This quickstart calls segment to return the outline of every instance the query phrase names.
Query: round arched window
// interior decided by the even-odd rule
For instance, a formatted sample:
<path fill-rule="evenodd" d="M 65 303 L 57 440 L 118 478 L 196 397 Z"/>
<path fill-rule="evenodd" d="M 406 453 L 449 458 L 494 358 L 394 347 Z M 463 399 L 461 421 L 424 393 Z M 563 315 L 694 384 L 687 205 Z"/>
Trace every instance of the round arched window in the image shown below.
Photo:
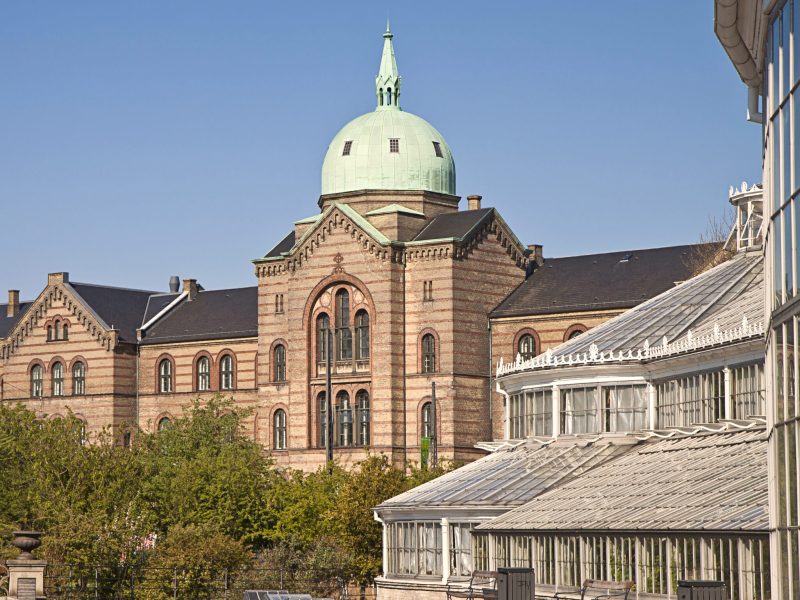
<path fill-rule="evenodd" d="M 518 352 L 524 361 L 536 356 L 537 352 L 535 337 L 531 333 L 526 333 L 519 338 L 518 347 Z"/>

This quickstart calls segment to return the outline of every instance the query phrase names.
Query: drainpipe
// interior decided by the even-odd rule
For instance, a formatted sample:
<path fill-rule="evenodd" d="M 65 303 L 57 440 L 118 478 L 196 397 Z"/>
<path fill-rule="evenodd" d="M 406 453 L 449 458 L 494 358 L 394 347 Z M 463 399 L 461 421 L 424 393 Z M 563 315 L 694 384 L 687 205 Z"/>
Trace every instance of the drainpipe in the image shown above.
<path fill-rule="evenodd" d="M 489 337 L 489 342 L 488 389 L 488 420 L 489 434 L 488 441 L 493 441 L 493 408 L 492 404 L 493 370 L 493 340 L 491 319 L 487 319 L 487 325 Z"/>
<path fill-rule="evenodd" d="M 500 386 L 500 382 L 498 381 L 495 383 L 496 391 L 502 395 L 504 399 L 504 439 L 506 440 L 510 439 L 510 428 L 509 415 L 510 403 L 509 394 Z"/>
<path fill-rule="evenodd" d="M 763 113 L 759 111 L 759 99 L 760 95 L 759 88 L 754 86 L 748 86 L 748 99 L 747 120 L 750 122 L 761 124 L 763 123 Z"/>

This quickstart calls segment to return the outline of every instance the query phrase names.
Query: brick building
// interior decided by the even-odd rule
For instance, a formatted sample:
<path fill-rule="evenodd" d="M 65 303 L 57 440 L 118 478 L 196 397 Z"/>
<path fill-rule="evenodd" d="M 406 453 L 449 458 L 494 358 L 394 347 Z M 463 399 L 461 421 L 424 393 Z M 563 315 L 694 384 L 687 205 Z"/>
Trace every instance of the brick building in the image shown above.
<path fill-rule="evenodd" d="M 44 415 L 60 415 L 68 408 L 85 421 L 90 434 L 108 425 L 123 444 L 136 426 L 149 431 L 163 426 L 195 398 L 221 392 L 254 411 L 246 426 L 256 440 L 270 448 L 280 463 L 310 470 L 325 462 L 326 420 L 331 417 L 337 458 L 348 464 L 363 457 L 367 449 L 388 454 L 397 465 L 420 457 L 420 439 L 432 433 L 431 388 L 436 383 L 438 455 L 468 461 L 484 454 L 475 444 L 504 436 L 502 397 L 490 395 L 492 365 L 501 357 L 541 352 L 688 278 L 690 246 L 543 261 L 540 247 L 522 245 L 496 209 L 481 206 L 481 196 L 468 196 L 465 210 L 459 209 L 453 157 L 442 135 L 424 120 L 399 108 L 401 83 L 390 34 L 387 30 L 375 89 L 376 109 L 350 122 L 333 138 L 324 161 L 318 214 L 296 221 L 288 234 L 261 258 L 254 260 L 257 287 L 207 291 L 194 279 L 172 282 L 168 293 L 72 283 L 66 273 L 51 273 L 47 286 L 34 301 L 20 303 L 18 292 L 9 292 L 9 304 L 0 307 L 0 400 L 21 402 Z M 331 339 L 331 411 L 326 400 L 326 340 Z"/>

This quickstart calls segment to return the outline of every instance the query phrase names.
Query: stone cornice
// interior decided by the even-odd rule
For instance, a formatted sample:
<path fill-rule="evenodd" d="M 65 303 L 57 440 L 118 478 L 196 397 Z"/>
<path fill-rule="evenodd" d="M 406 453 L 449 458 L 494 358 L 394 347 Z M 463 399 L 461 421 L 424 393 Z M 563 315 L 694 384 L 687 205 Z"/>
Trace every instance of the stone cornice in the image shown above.
<path fill-rule="evenodd" d="M 6 360 L 16 351 L 26 338 L 32 334 L 35 328 L 44 317 L 46 311 L 52 307 L 61 307 L 76 320 L 71 329 L 81 327 L 95 339 L 100 346 L 109 351 L 115 348 L 119 342 L 118 332 L 105 324 L 72 288 L 68 283 L 64 282 L 48 285 L 31 305 L 26 309 L 25 313 L 11 330 L 6 338 L 0 341 L 0 360 Z"/>

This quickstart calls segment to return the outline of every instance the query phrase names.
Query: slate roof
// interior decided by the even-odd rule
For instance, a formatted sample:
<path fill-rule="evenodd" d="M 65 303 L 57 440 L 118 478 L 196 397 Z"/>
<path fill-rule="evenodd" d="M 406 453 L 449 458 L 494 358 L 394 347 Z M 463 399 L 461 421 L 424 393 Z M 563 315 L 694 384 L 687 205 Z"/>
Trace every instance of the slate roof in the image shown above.
<path fill-rule="evenodd" d="M 293 230 L 288 234 L 270 250 L 266 254 L 263 258 L 270 258 L 279 256 L 284 253 L 289 252 L 293 247 L 295 243 L 295 232 Z"/>
<path fill-rule="evenodd" d="M 187 341 L 251 337 L 256 337 L 258 324 L 257 311 L 257 286 L 233 289 L 200 291 L 194 300 L 182 302 L 148 329 L 141 343 L 146 344 Z"/>
<path fill-rule="evenodd" d="M 701 243 L 671 247 L 625 251 L 558 258 L 549 258 L 492 311 L 491 317 L 495 318 L 603 309 L 623 309 L 630 308 L 671 288 L 678 282 L 689 279 L 692 274 L 689 264 L 692 254 L 703 248 Z"/>
<path fill-rule="evenodd" d="M 69 284 L 72 288 L 107 326 L 117 329 L 121 340 L 127 342 L 136 342 L 136 329 L 141 326 L 142 318 L 150 298 L 155 293 L 150 291 L 113 287 L 82 283 L 70 282 Z"/>
<path fill-rule="evenodd" d="M 465 237 L 474 229 L 490 218 L 495 209 L 491 208 L 484 208 L 482 209 L 444 213 L 435 217 L 422 229 L 412 241 L 427 241 L 452 238 L 460 239 Z"/>
<path fill-rule="evenodd" d="M 709 433 L 642 443 L 639 447 L 599 466 L 478 527 L 479 530 L 506 531 L 719 531 L 768 532 L 767 438 L 763 428 L 729 433 Z"/>
<path fill-rule="evenodd" d="M 0 338 L 5 338 L 20 319 L 25 311 L 29 308 L 32 302 L 20 302 L 20 309 L 14 317 L 7 317 L 7 304 L 0 304 Z"/>
<path fill-rule="evenodd" d="M 551 443 L 545 445 L 535 440 L 528 440 L 513 447 L 506 447 L 467 465 L 383 502 L 375 510 L 403 508 L 467 507 L 508 508 L 518 506 L 562 482 L 573 478 L 614 457 L 629 451 L 636 443 L 635 439 L 623 436 L 605 436 L 599 439 L 594 435 L 587 439 L 577 436 L 563 436 Z"/>

